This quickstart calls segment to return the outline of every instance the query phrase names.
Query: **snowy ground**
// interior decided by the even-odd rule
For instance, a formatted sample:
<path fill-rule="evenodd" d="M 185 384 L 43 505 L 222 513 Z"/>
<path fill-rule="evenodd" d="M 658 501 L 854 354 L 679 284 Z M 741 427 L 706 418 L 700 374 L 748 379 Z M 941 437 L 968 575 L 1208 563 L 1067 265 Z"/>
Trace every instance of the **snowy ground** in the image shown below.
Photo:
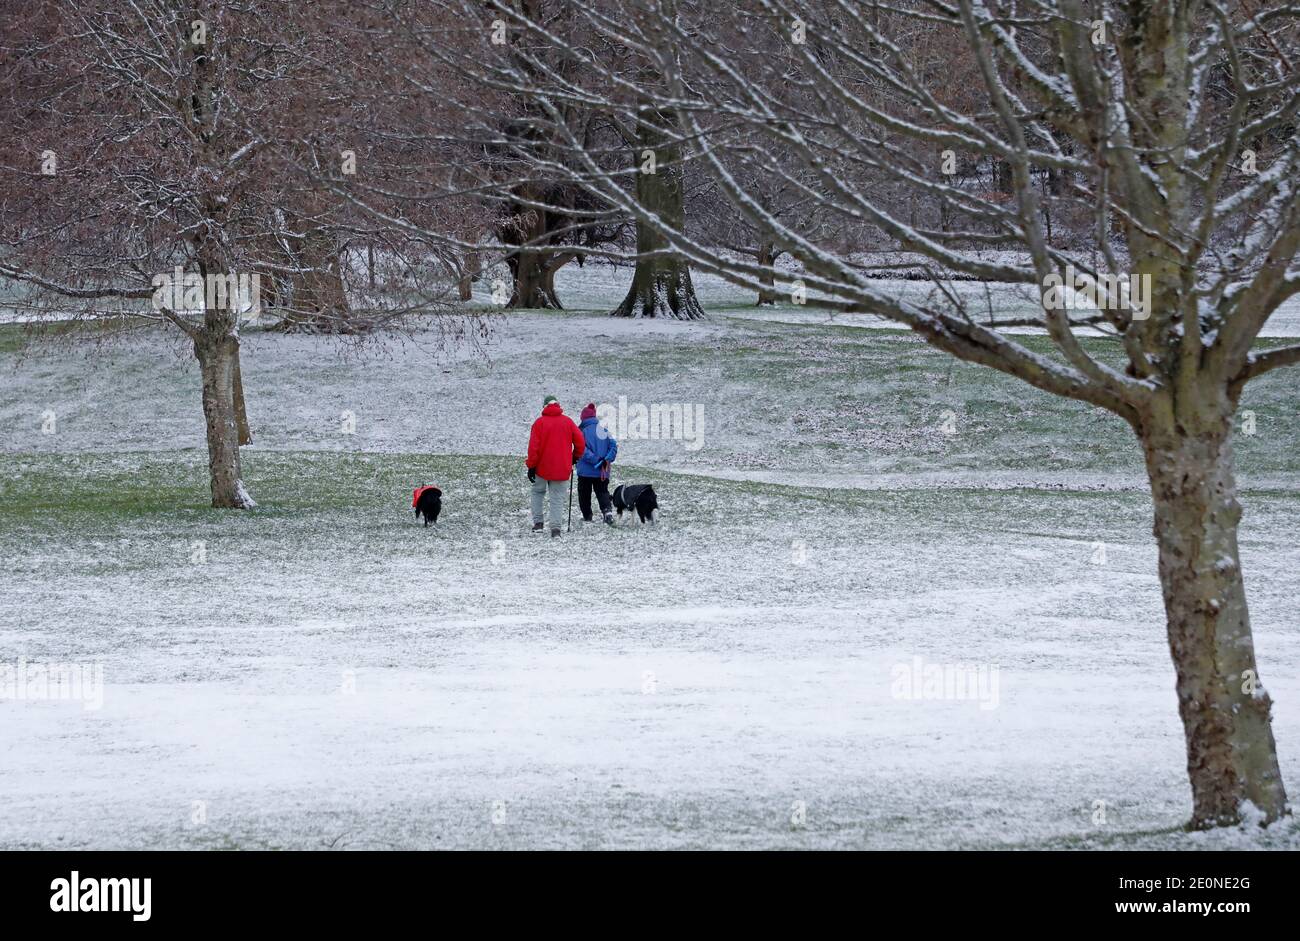
<path fill-rule="evenodd" d="M 798 305 L 782 292 L 779 303 L 771 307 L 756 308 L 755 293 L 731 284 L 716 275 L 694 273 L 693 280 L 697 295 L 706 308 L 733 316 L 778 323 L 835 325 L 847 327 L 897 329 L 895 323 L 872 315 L 837 313 L 815 304 L 822 295 L 814 290 L 807 293 L 813 303 Z M 963 299 L 976 319 L 992 323 L 1042 317 L 1041 292 L 1032 286 L 959 280 L 944 283 L 944 290 Z M 604 313 L 616 306 L 623 292 L 611 286 L 630 282 L 630 267 L 596 261 L 580 267 L 572 262 L 557 274 L 558 291 L 566 308 L 574 312 Z M 931 281 L 882 277 L 872 282 L 881 292 L 920 303 L 929 303 L 943 296 Z M 1300 337 L 1300 296 L 1285 300 L 1261 332 L 1262 337 Z M 485 273 L 475 287 L 475 300 L 485 307 L 493 307 L 493 283 L 501 279 L 503 291 L 509 275 L 503 264 Z M 34 316 L 9 306 L 13 303 L 4 285 L 0 285 L 0 324 L 29 321 Z M 917 256 L 894 254 L 881 257 L 862 255 L 858 261 L 865 267 L 880 266 L 891 260 L 900 264 Z M 792 277 L 798 277 L 799 267 L 786 255 L 776 265 Z M 1000 252 L 984 253 L 989 261 L 1017 262 Z M 1045 332 L 1033 327 L 1006 328 L 1013 334 Z M 41 317 L 55 320 L 68 315 L 52 312 Z M 1087 327 L 1079 332 L 1094 334 Z"/>
<path fill-rule="evenodd" d="M 0 848 L 27 847 L 1300 847 L 1300 830 L 1182 834 L 1189 803 L 1140 462 L 1121 422 L 932 353 L 905 334 L 750 315 L 707 293 L 716 314 L 706 324 L 620 323 L 596 316 L 619 292 L 577 273 L 559 287 L 580 312 L 499 317 L 485 348 L 436 356 L 424 339 L 348 354 L 326 341 L 252 333 L 245 341 L 245 379 L 257 441 L 244 455 L 257 512 L 235 516 L 208 509 L 196 372 L 172 342 L 145 337 L 87 359 L 88 343 L 23 355 L 0 333 L 0 659 L 103 665 L 103 704 L 0 699 Z M 519 450 L 545 392 L 574 409 L 585 401 L 700 405 L 705 428 L 697 451 L 676 440 L 622 442 L 622 480 L 654 482 L 665 510 L 661 523 L 540 539 L 528 534 Z M 1275 731 L 1287 781 L 1300 788 L 1300 638 L 1296 589 L 1300 423 L 1286 377 L 1270 376 L 1247 393 L 1258 431 L 1238 441 L 1246 514 L 1242 537 L 1261 668 L 1276 702 Z M 901 697 L 897 675 L 917 662 L 979 670 L 985 701 Z M 436 532 L 411 522 L 410 487 L 428 479 L 445 488 L 448 508 Z"/>

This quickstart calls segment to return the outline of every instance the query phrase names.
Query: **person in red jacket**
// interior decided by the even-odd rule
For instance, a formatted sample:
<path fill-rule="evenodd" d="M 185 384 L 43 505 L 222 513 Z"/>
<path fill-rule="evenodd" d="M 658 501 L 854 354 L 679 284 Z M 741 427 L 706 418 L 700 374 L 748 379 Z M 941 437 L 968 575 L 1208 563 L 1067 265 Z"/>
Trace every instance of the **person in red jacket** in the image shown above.
<path fill-rule="evenodd" d="M 584 435 L 572 419 L 565 415 L 555 395 L 547 395 L 542 412 L 532 425 L 526 460 L 527 475 L 532 484 L 531 505 L 534 532 L 543 531 L 543 499 L 548 501 L 552 537 L 560 536 L 566 482 L 570 479 L 573 466 L 583 454 L 586 446 Z"/>

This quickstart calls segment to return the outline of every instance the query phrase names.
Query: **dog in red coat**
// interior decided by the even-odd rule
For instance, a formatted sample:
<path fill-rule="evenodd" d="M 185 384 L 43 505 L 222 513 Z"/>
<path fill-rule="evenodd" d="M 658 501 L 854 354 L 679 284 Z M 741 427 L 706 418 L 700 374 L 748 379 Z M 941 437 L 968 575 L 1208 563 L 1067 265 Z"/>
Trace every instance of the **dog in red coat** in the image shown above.
<path fill-rule="evenodd" d="M 441 510 L 442 492 L 437 486 L 427 484 L 416 488 L 413 492 L 413 500 L 412 505 L 417 519 L 423 514 L 425 527 L 436 523 Z"/>

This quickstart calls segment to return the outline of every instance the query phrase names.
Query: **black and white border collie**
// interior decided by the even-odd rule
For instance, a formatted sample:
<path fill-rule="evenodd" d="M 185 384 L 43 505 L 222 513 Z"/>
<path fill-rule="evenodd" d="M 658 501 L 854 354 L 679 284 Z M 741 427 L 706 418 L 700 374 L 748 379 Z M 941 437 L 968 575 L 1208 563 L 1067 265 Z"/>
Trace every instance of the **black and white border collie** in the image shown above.
<path fill-rule="evenodd" d="M 652 485 L 621 485 L 615 488 L 611 495 L 612 502 L 617 511 L 620 518 L 625 510 L 635 510 L 641 522 L 654 522 L 654 511 L 659 508 L 656 494 Z"/>

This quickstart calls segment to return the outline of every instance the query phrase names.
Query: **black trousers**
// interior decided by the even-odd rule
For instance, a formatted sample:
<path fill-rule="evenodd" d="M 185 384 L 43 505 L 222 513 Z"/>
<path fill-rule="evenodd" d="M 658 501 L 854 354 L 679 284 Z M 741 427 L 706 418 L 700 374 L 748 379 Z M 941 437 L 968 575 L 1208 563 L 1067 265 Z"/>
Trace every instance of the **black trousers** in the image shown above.
<path fill-rule="evenodd" d="M 608 480 L 597 477 L 590 477 L 578 475 L 578 490 L 580 511 L 584 520 L 589 522 L 593 520 L 591 502 L 591 496 L 594 488 L 602 515 L 612 513 L 612 503 L 608 489 Z"/>

